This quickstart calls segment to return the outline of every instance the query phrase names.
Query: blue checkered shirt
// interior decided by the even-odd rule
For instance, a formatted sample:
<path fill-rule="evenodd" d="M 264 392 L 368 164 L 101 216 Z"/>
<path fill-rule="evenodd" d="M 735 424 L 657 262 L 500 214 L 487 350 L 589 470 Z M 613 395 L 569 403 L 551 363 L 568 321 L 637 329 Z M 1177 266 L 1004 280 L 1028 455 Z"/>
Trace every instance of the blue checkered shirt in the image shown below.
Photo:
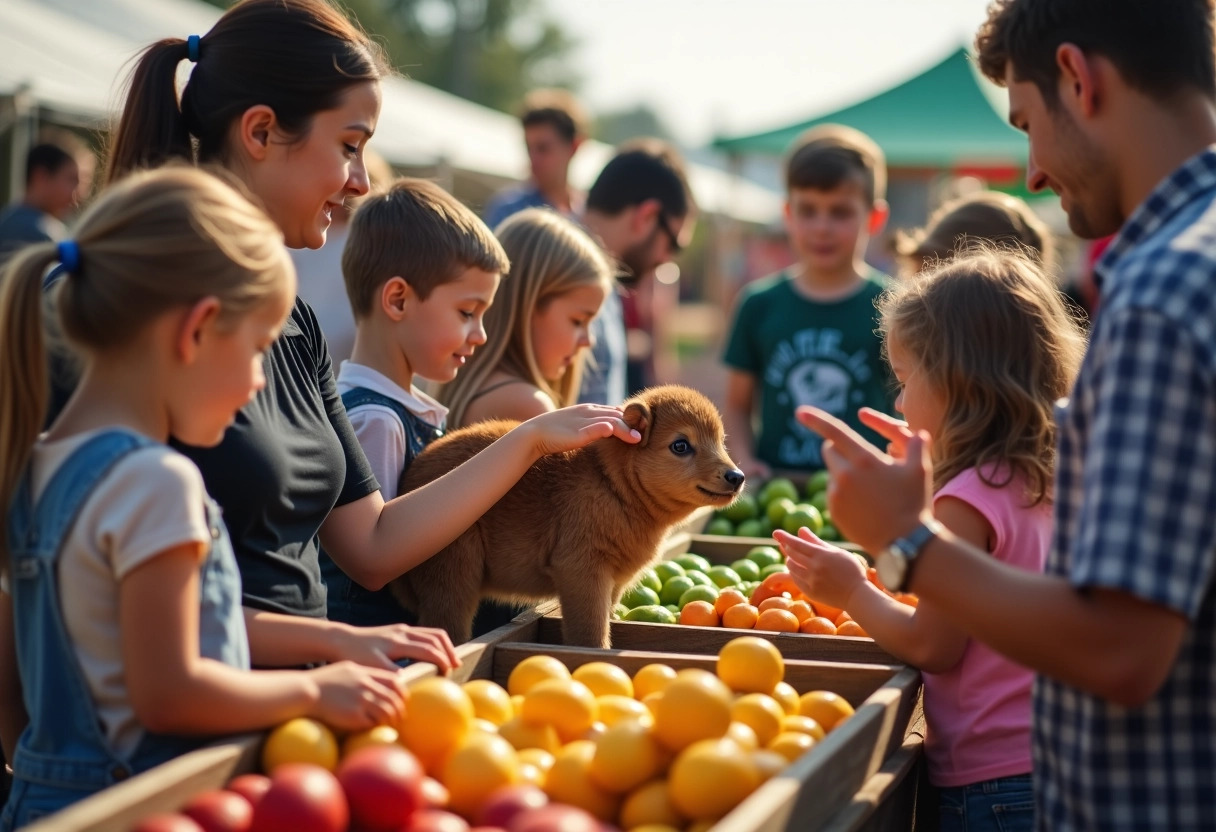
<path fill-rule="evenodd" d="M 1162 183 L 1134 213 L 1098 265 L 1103 301 L 1071 400 L 1060 406 L 1054 541 L 1046 572 L 1066 577 L 1076 589 L 1111 588 L 1177 612 L 1189 622 L 1178 655 L 1165 683 L 1147 704 L 1129 709 L 1042 676 L 1034 688 L 1034 761 L 1040 830 L 1216 830 L 1216 607 L 1213 602 L 1213 569 L 1216 564 L 1216 150 L 1214 146 L 1192 158 Z"/>

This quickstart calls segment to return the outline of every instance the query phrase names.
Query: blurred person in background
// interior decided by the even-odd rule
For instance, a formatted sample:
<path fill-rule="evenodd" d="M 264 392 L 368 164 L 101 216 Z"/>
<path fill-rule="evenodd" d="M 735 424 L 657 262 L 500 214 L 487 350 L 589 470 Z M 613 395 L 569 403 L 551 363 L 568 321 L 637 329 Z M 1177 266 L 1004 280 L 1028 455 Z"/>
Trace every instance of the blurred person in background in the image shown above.
<path fill-rule="evenodd" d="M 75 210 L 91 185 L 95 162 L 92 153 L 82 141 L 66 131 L 46 135 L 27 155 L 25 186 L 22 198 L 0 211 L 0 263 L 4 263 L 17 249 L 32 243 L 58 241 L 67 237 L 66 220 Z"/>
<path fill-rule="evenodd" d="M 350 357 L 355 337 L 355 322 L 342 277 L 341 262 L 349 230 L 349 219 L 365 197 L 349 197 L 340 210 L 334 211 L 325 246 L 319 249 L 289 249 L 298 276 L 298 295 L 312 307 L 329 348 L 331 360 L 335 366 Z M 381 189 L 393 180 L 393 170 L 386 160 L 370 148 L 364 148 L 364 164 L 367 170 L 371 192 Z"/>
<path fill-rule="evenodd" d="M 569 185 L 568 170 L 574 156 L 587 134 L 587 120 L 583 108 L 569 91 L 560 89 L 538 89 L 524 98 L 521 120 L 530 166 L 530 178 L 527 182 L 507 188 L 494 196 L 486 207 L 484 219 L 492 229 L 512 214 L 529 207 L 550 207 L 567 217 L 574 218 L 582 211 L 584 196 Z"/>

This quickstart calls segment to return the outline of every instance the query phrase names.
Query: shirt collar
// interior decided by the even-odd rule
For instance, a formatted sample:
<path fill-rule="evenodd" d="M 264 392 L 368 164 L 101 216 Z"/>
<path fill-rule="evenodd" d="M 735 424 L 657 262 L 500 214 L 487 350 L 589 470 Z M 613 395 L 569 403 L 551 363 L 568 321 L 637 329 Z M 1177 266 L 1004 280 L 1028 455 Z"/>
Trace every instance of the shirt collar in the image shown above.
<path fill-rule="evenodd" d="M 1205 193 L 1216 188 L 1216 145 L 1204 149 L 1190 158 L 1159 184 L 1136 209 L 1125 223 L 1094 268 L 1094 280 L 1100 290 L 1107 290 L 1118 263 L 1124 255 L 1149 238 L 1179 211 Z"/>
<path fill-rule="evenodd" d="M 412 385 L 408 391 L 380 372 L 369 367 L 350 360 L 344 360 L 340 365 L 337 381 L 339 388 L 365 387 L 381 394 L 397 400 L 411 412 L 425 421 L 438 427 L 444 424 L 448 411 L 446 407 L 424 392 Z"/>

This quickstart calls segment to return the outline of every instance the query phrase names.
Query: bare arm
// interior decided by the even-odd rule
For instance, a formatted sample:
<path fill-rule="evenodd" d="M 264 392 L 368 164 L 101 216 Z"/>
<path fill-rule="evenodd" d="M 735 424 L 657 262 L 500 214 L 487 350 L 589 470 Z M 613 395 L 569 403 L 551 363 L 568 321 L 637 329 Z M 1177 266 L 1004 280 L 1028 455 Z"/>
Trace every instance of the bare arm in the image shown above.
<path fill-rule="evenodd" d="M 341 730 L 358 730 L 398 721 L 403 713 L 402 693 L 397 684 L 395 671 L 378 670 L 346 662 L 311 671 L 246 672 L 199 656 L 199 544 L 184 544 L 156 555 L 131 571 L 122 581 L 119 592 L 119 610 L 125 680 L 133 709 L 141 724 L 149 731 L 185 735 L 211 735 L 267 728 L 297 716 L 314 716 Z"/>
<path fill-rule="evenodd" d="M 540 456 L 580 447 L 597 440 L 612 437 L 635 444 L 642 437 L 623 422 L 621 409 L 596 405 L 579 405 L 548 413 L 525 422 L 458 467 L 436 480 L 386 504 L 378 492 L 332 511 L 321 528 L 321 538 L 326 550 L 349 576 L 367 589 L 378 589 L 439 551 L 459 536 L 504 495 Z"/>
<path fill-rule="evenodd" d="M 936 606 L 964 631 L 1025 666 L 1120 705 L 1133 707 L 1147 702 L 1163 684 L 1175 660 L 1187 626 L 1186 619 L 1174 610 L 1144 601 L 1120 590 L 1076 588 L 1064 577 L 1031 573 L 997 562 L 948 529 L 928 545 L 917 560 L 909 589 Z M 838 420 L 813 408 L 801 408 L 798 417 L 826 438 L 824 454 L 832 475 L 828 504 L 839 528 L 869 551 L 874 553 L 930 516 L 928 436 L 917 435 L 907 441 L 907 460 L 897 461 L 876 449 Z M 883 511 L 873 510 L 880 499 Z"/>
<path fill-rule="evenodd" d="M 729 454 L 746 476 L 765 479 L 772 475 L 769 467 L 755 457 L 755 439 L 752 427 L 752 416 L 756 384 L 755 377 L 749 373 L 728 368 L 726 398 L 723 413 L 723 419 Z"/>
<path fill-rule="evenodd" d="M 0 738 L 6 759 L 11 763 L 15 758 L 17 741 L 28 722 L 28 715 L 25 707 L 16 650 L 12 598 L 8 593 L 0 593 Z"/>

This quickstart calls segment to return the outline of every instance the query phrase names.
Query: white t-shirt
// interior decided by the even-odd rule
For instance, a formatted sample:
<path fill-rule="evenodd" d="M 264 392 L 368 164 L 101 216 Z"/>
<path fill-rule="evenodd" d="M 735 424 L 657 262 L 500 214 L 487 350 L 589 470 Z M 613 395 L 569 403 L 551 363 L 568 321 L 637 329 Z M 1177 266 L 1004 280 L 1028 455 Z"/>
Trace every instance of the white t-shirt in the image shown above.
<path fill-rule="evenodd" d="M 189 542 L 210 545 L 212 539 L 206 513 L 206 491 L 200 471 L 188 458 L 161 444 L 130 452 L 110 469 L 86 498 L 59 556 L 58 569 L 59 600 L 65 626 L 90 690 L 106 738 L 120 756 L 133 753 L 144 733 L 131 706 L 124 677 L 119 626 L 119 583 L 129 572 L 158 554 Z M 32 452 L 32 480 L 34 501 L 42 494 L 54 473 L 71 454 L 101 431 L 91 431 L 53 442 L 39 441 Z"/>
<path fill-rule="evenodd" d="M 357 438 L 379 483 L 384 501 L 396 498 L 406 450 L 404 429 L 398 416 L 393 410 L 383 405 L 369 404 L 356 409 L 349 417 Z M 366 388 L 399 402 L 410 412 L 437 428 L 444 424 L 448 411 L 446 407 L 414 386 L 407 391 L 382 373 L 366 366 L 348 360 L 341 363 L 337 379 L 337 387 L 339 396 L 357 387 Z"/>

